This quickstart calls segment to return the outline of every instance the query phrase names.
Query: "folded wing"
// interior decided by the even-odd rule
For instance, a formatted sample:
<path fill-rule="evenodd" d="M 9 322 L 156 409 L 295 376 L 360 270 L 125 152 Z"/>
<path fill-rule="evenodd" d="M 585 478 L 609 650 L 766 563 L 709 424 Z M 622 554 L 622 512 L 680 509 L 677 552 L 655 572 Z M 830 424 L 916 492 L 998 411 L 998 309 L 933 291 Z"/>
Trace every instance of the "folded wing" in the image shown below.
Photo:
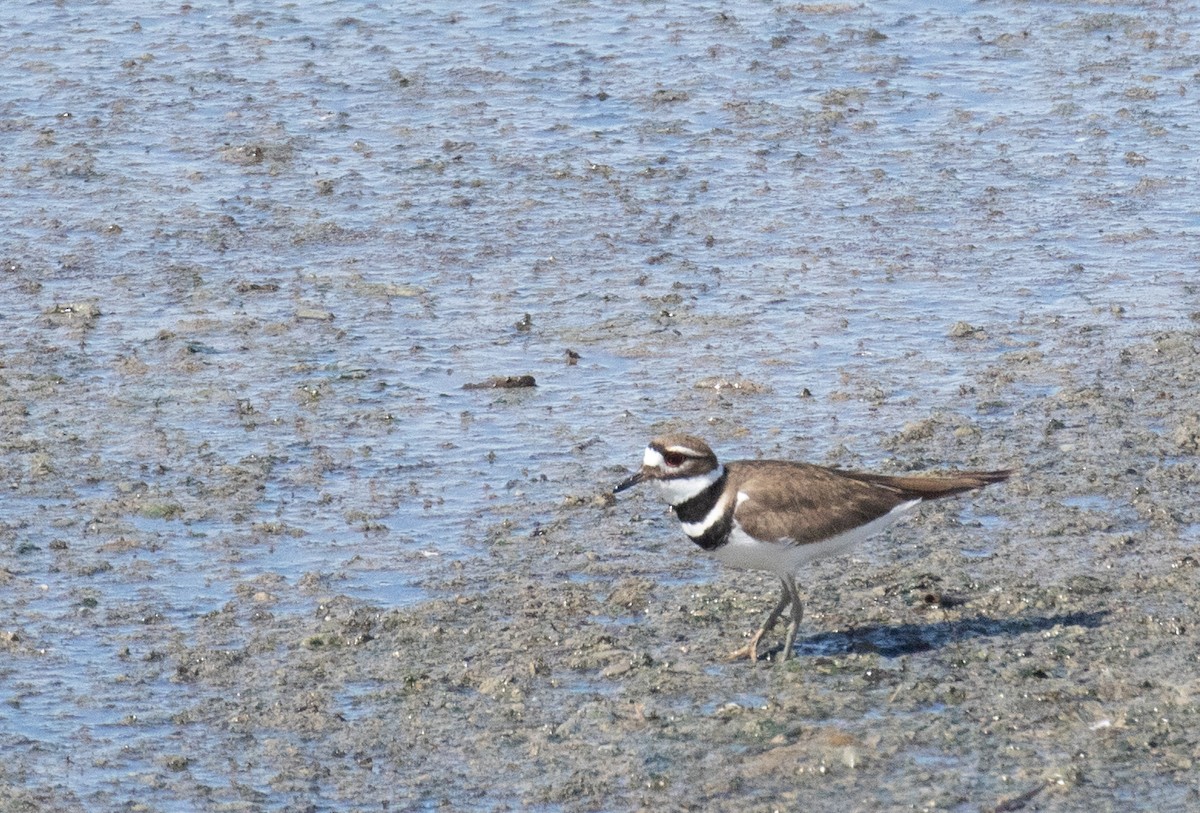
<path fill-rule="evenodd" d="M 965 492 L 1008 479 L 1009 471 L 954 473 L 942 476 L 890 476 L 839 470 L 809 464 L 780 461 L 758 461 L 752 470 L 743 469 L 740 461 L 727 464 L 732 472 L 742 475 L 734 518 L 748 534 L 759 539 L 774 541 L 787 539 L 796 544 L 814 543 L 854 529 L 885 515 L 901 504 L 915 500 L 935 499 Z"/>

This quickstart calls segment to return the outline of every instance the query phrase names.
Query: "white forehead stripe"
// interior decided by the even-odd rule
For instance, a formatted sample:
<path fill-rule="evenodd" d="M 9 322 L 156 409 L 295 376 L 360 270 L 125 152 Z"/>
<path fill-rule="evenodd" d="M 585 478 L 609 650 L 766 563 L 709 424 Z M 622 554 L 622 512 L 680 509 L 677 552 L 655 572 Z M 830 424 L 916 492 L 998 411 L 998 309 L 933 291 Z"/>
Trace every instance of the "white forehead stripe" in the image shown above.
<path fill-rule="evenodd" d="M 665 461 L 662 455 L 658 451 L 651 447 L 646 447 L 643 459 L 643 465 L 650 468 L 656 468 L 665 467 Z"/>

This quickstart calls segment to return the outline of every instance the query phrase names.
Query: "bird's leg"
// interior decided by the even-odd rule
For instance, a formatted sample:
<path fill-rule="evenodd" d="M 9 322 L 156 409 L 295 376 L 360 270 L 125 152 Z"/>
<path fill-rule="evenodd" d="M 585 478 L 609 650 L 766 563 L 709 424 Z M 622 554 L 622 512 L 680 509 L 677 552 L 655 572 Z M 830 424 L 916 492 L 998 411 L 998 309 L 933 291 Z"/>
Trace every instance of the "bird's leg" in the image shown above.
<path fill-rule="evenodd" d="M 730 653 L 727 657 L 728 662 L 747 657 L 751 662 L 757 661 L 757 647 L 762 636 L 772 629 L 786 607 L 794 600 L 792 595 L 789 591 L 785 580 L 780 599 L 763 624 L 754 634 L 749 642 L 741 648 Z"/>
<path fill-rule="evenodd" d="M 783 577 L 784 591 L 788 597 L 792 610 L 792 617 L 787 630 L 782 658 L 785 660 L 791 657 L 794 643 L 799 625 L 803 617 L 804 607 L 799 595 L 797 586 L 793 576 Z"/>

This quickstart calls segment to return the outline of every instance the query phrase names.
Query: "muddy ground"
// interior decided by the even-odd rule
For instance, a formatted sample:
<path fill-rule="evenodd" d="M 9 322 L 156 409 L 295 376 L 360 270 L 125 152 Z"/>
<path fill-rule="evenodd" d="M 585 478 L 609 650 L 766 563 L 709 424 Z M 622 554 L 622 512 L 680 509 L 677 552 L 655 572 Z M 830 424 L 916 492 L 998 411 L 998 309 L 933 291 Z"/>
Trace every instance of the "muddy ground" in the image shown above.
<path fill-rule="evenodd" d="M 978 495 L 970 509 L 938 504 L 874 544 L 870 554 L 821 563 L 803 578 L 810 609 L 794 661 L 726 664 L 718 656 L 741 642 L 774 599 L 774 580 L 699 566 L 671 520 L 650 498 L 602 499 L 621 466 L 589 470 L 597 488 L 566 495 L 549 522 L 530 534 L 495 525 L 475 561 L 445 568 L 422 585 L 437 597 L 400 608 L 348 597 L 321 580 L 248 579 L 225 606 L 178 626 L 147 614 L 134 634 L 115 636 L 120 608 L 80 609 L 71 624 L 103 640 L 131 692 L 166 684 L 174 698 L 170 712 L 135 705 L 122 726 L 157 730 L 158 751 L 120 786 L 76 795 L 70 776 L 97 767 L 71 760 L 64 776 L 8 786 L 7 809 L 138 807 L 142 789 L 180 805 L 230 809 L 793 809 L 837 802 L 840 809 L 1188 809 L 1196 804 L 1198 658 L 1196 508 L 1198 426 L 1191 383 L 1200 372 L 1195 335 L 1174 332 L 1096 354 L 1112 359 L 1103 381 L 1081 382 L 1041 352 L 1015 351 L 981 373 L 976 399 L 1005 399 L 1019 381 L 1056 379 L 1058 395 L 1012 405 L 1002 428 L 984 433 L 952 413 L 910 426 L 886 442 L 896 459 L 1016 463 L 1020 471 L 1010 484 Z M 47 655 L 15 629 L 5 640 L 8 661 L 34 668 Z M 37 750 L 9 758 L 8 776 L 20 780 Z M 122 553 L 108 550 L 96 559 L 129 568 Z M 55 554 L 64 567 L 82 556 L 73 547 Z M 9 574 L 9 595 L 27 575 Z"/>
<path fill-rule="evenodd" d="M 1188 810 L 1200 808 L 1200 508 L 1200 285 L 1195 280 L 1196 7 L 1186 4 L 752 5 L 539 4 L 466 10 L 192 5 L 159 6 L 136 20 L 110 5 L 4 10 L 3 199 L 9 216 L 0 247 L 0 802 L 2 810 Z M 936 505 L 857 550 L 800 574 L 808 609 L 794 660 L 726 663 L 776 599 L 774 578 L 719 570 L 691 546 L 650 489 L 611 497 L 651 436 L 671 429 L 701 434 L 727 457 L 787 457 L 887 471 L 1014 467 L 1010 483 Z"/>

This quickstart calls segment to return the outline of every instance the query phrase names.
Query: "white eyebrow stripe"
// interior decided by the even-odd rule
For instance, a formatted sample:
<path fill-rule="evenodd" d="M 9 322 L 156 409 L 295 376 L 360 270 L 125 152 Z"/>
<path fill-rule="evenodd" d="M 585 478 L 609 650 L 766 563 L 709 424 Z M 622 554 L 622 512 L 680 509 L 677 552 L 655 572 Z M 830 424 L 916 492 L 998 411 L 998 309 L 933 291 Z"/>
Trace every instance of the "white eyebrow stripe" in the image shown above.
<path fill-rule="evenodd" d="M 665 468 L 665 461 L 661 453 L 651 447 L 647 447 L 644 452 L 643 465 L 650 468 Z"/>

